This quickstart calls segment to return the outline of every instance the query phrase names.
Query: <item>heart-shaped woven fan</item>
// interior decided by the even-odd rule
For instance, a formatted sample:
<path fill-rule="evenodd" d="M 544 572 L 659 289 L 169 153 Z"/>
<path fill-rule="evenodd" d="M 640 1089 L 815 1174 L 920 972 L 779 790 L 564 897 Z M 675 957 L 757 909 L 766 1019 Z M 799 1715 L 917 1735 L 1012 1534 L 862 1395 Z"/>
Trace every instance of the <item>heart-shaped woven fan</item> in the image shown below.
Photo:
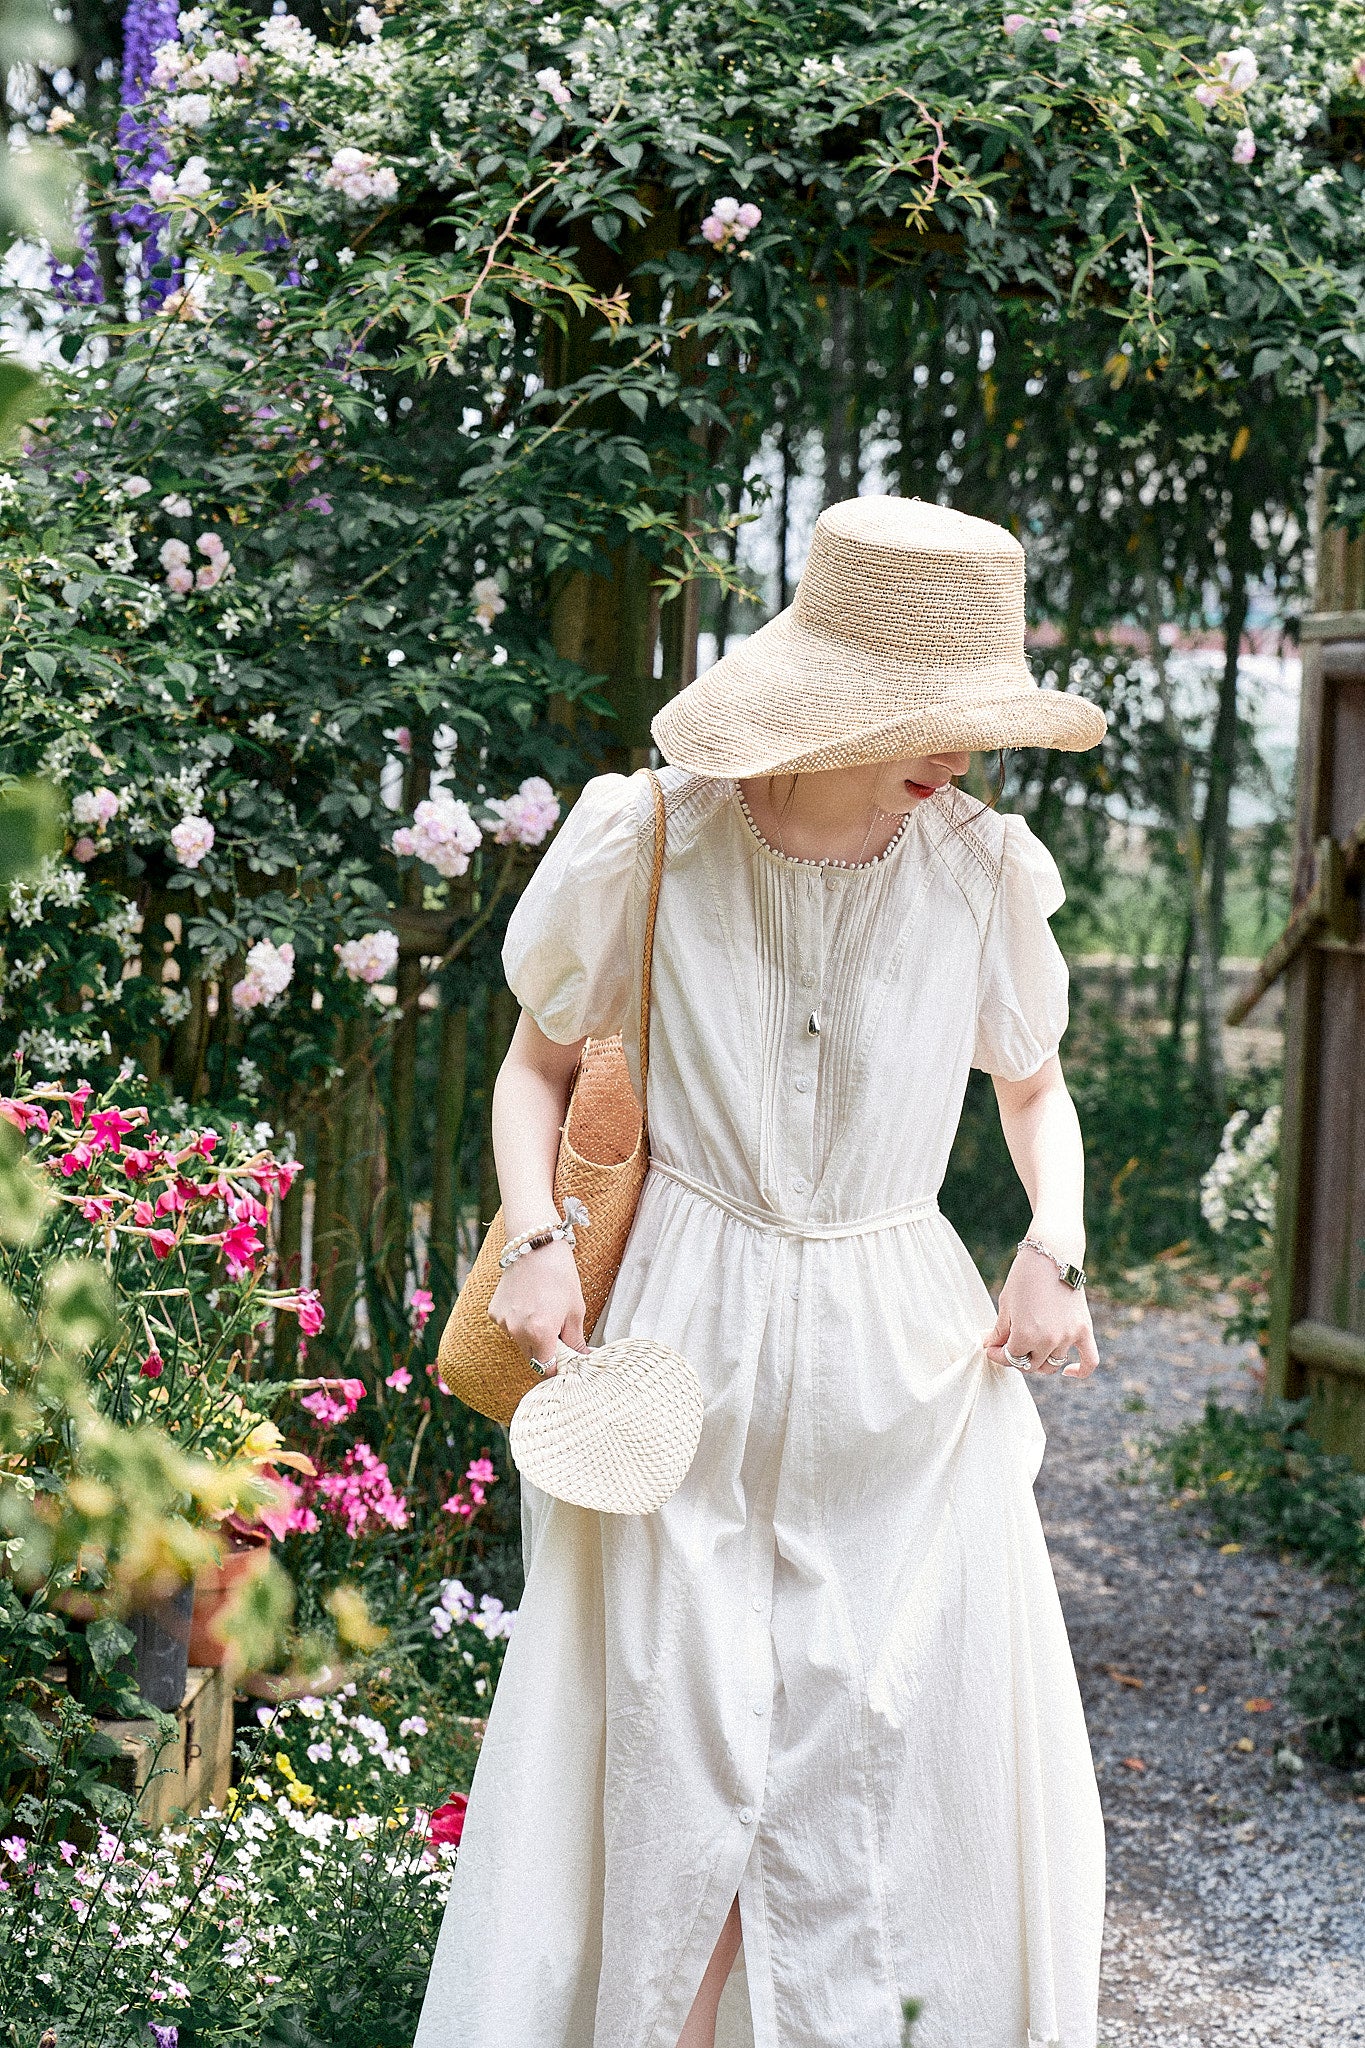
<path fill-rule="evenodd" d="M 570 1503 L 613 1515 L 652 1513 L 675 1493 L 692 1463 L 702 1427 L 703 1399 L 697 1375 L 683 1356 L 662 1343 L 629 1336 L 579 1354 L 561 1343 L 555 1352 L 556 1373 L 529 1391 L 518 1404 L 510 1426 L 511 1451 L 520 1472 L 543 1491 Z"/>

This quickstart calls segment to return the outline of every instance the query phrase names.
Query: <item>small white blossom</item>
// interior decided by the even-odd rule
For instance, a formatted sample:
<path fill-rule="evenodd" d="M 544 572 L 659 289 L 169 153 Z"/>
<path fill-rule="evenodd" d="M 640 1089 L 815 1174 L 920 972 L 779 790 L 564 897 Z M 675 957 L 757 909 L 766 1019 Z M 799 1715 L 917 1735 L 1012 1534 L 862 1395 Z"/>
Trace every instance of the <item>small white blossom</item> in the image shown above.
<path fill-rule="evenodd" d="M 192 815 L 184 818 L 171 830 L 170 841 L 178 859 L 185 867 L 196 868 L 212 848 L 215 841 L 215 827 L 205 817 Z"/>
<path fill-rule="evenodd" d="M 94 825 L 99 827 L 109 823 L 118 813 L 121 804 L 118 795 L 105 787 L 101 786 L 94 789 L 80 792 L 72 799 L 71 814 L 73 822 L 80 825 Z"/>
<path fill-rule="evenodd" d="M 446 878 L 456 877 L 467 872 L 470 856 L 482 841 L 482 830 L 473 819 L 465 802 L 441 793 L 417 805 L 412 827 L 400 827 L 394 833 L 392 843 L 395 852 L 424 860 Z"/>
<path fill-rule="evenodd" d="M 342 968 L 351 980 L 374 984 L 384 979 L 397 965 L 399 949 L 398 935 L 391 930 L 381 929 L 358 938 L 334 945 L 334 950 Z"/>
<path fill-rule="evenodd" d="M 489 631 L 494 621 L 506 608 L 506 600 L 495 577 L 485 576 L 474 582 L 471 593 L 475 604 L 475 617 L 484 631 Z"/>
<path fill-rule="evenodd" d="M 283 994 L 292 979 L 294 964 L 294 948 L 288 941 L 277 946 L 267 939 L 261 939 L 250 948 L 246 956 L 246 975 L 232 986 L 231 999 L 234 1007 L 241 1012 L 270 1004 Z"/>
<path fill-rule="evenodd" d="M 485 807 L 500 821 L 494 836 L 497 844 L 517 844 L 529 847 L 541 844 L 558 819 L 561 806 L 549 782 L 541 777 L 529 777 L 524 780 L 515 794 L 504 799 L 491 799 Z"/>

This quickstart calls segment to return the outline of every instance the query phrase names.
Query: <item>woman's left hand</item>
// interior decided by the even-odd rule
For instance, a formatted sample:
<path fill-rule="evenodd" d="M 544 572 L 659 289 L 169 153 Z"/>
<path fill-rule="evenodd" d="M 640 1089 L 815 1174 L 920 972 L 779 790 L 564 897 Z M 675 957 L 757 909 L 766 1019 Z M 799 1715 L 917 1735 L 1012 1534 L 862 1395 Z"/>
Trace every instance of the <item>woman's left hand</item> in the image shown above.
<path fill-rule="evenodd" d="M 1046 1377 L 1057 1372 L 1075 1379 L 1089 1377 L 1099 1362 L 1085 1290 L 1073 1290 L 1064 1284 L 1050 1261 L 1029 1250 L 1018 1251 L 1001 1293 L 997 1321 L 985 1339 L 986 1354 L 999 1364 L 1008 1366 L 1007 1349 L 1014 1363 Z M 1078 1351 L 1078 1360 L 1066 1363 L 1070 1350 Z"/>

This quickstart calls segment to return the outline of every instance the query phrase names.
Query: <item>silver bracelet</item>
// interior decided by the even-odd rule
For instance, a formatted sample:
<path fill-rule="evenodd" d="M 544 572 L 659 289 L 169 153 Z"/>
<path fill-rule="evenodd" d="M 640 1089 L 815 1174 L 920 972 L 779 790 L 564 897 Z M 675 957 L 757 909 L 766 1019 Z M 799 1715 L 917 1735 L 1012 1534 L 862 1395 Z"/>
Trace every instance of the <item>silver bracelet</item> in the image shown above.
<path fill-rule="evenodd" d="M 1080 1266 L 1063 1260 L 1040 1241 L 1029 1236 L 1018 1242 L 1017 1250 L 1028 1249 L 1049 1259 L 1057 1268 L 1062 1283 L 1074 1291 L 1079 1291 L 1087 1285 L 1087 1276 Z"/>
<path fill-rule="evenodd" d="M 499 1267 L 505 1269 L 530 1252 L 554 1242 L 563 1241 L 572 1248 L 575 1243 L 575 1228 L 588 1228 L 591 1224 L 589 1214 L 584 1204 L 576 1197 L 570 1196 L 565 1199 L 563 1215 L 552 1224 L 523 1233 L 511 1240 L 504 1248 L 499 1258 Z"/>

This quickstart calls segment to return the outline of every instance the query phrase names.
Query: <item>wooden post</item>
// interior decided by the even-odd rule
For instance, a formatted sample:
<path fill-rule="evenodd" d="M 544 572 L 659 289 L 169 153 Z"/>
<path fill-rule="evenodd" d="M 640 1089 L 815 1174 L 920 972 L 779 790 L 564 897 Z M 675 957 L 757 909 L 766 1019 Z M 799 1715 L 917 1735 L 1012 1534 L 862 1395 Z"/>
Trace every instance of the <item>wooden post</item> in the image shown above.
<path fill-rule="evenodd" d="M 653 667 L 660 614 L 653 585 L 656 567 L 634 539 L 627 540 L 608 557 L 601 572 L 575 571 L 562 579 L 552 595 L 551 624 L 555 651 L 605 679 L 605 693 L 616 715 L 609 754 L 623 768 L 643 762 L 650 746 L 649 723 L 667 694 Z M 645 188 L 641 196 L 650 212 L 645 226 L 624 233 L 619 256 L 596 239 L 585 223 L 575 229 L 577 260 L 586 279 L 600 294 L 626 290 L 638 317 L 656 319 L 659 308 L 659 281 L 639 268 L 680 245 L 683 227 L 678 209 L 664 188 Z M 568 386 L 598 367 L 617 359 L 628 340 L 614 346 L 604 336 L 602 315 L 595 310 L 568 316 L 563 330 L 550 329 L 543 357 L 546 387 Z M 578 415 L 578 419 L 636 434 L 640 423 L 616 399 L 605 399 Z"/>
<path fill-rule="evenodd" d="M 458 1223 L 456 1208 L 458 1181 L 458 1152 L 465 1107 L 468 1030 L 468 1007 L 446 1006 L 441 1011 L 437 1074 L 432 1170 L 430 1253 L 431 1274 L 451 1292 L 457 1275 Z"/>
<path fill-rule="evenodd" d="M 1365 1071 L 1358 1052 L 1365 1033 L 1365 949 L 1359 935 L 1360 845 L 1365 836 L 1365 541 L 1319 523 L 1316 611 L 1304 620 L 1292 902 L 1301 920 L 1318 900 L 1325 910 L 1285 967 L 1285 1079 L 1267 1382 L 1269 1396 L 1310 1397 L 1310 1425 L 1326 1447 L 1349 1454 L 1365 1470 L 1365 1287 Z M 1327 868 L 1339 864 L 1345 880 L 1332 888 Z"/>
<path fill-rule="evenodd" d="M 509 989 L 501 986 L 489 992 L 485 1025 L 483 1055 L 482 1126 L 479 1174 L 479 1223 L 485 1227 L 497 1212 L 500 1198 L 491 1140 L 491 1115 L 493 1086 L 516 1024 L 518 1009 L 516 998 Z"/>

